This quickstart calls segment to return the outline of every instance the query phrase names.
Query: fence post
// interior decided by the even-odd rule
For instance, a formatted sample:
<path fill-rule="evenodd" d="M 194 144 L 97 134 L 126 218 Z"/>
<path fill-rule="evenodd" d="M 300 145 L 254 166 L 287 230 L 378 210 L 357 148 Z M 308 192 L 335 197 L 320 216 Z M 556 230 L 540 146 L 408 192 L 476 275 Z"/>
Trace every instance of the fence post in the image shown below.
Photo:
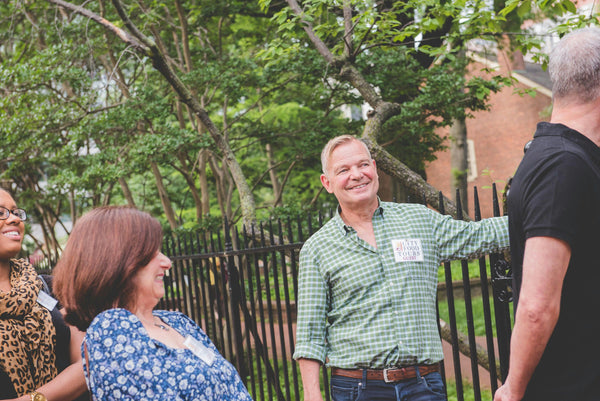
<path fill-rule="evenodd" d="M 230 274 L 229 281 L 229 289 L 232 314 L 233 334 L 233 338 L 235 354 L 235 360 L 236 368 L 245 382 L 248 375 L 248 367 L 244 364 L 245 359 L 243 355 L 244 350 L 243 345 L 243 338 L 241 326 L 241 309 L 240 305 L 242 292 L 240 282 L 240 276 L 234 258 L 231 254 L 233 250 L 229 224 L 226 218 L 224 222 L 225 240 L 225 252 L 227 256 L 227 266 Z"/>
<path fill-rule="evenodd" d="M 494 254 L 490 254 L 491 279 L 494 298 L 494 305 L 498 347 L 501 376 L 502 383 L 504 382 L 508 373 L 510 352 L 511 320 L 509 304 L 512 300 L 512 294 L 510 290 L 512 278 L 512 271 L 510 263 L 507 262 L 502 255 Z M 500 211 L 496 185 L 493 183 L 493 206 L 494 216 L 500 216 Z"/>
<path fill-rule="evenodd" d="M 494 394 L 498 387 L 498 376 L 500 373 L 496 363 L 496 357 L 494 345 L 494 336 L 492 326 L 492 316 L 490 302 L 490 297 L 488 285 L 487 263 L 484 256 L 479 259 L 479 266 L 481 285 L 485 327 L 487 349 L 488 365 L 489 369 L 492 394 Z M 476 222 L 482 220 L 481 211 L 477 187 L 473 187 L 474 209 L 474 216 Z"/>
<path fill-rule="evenodd" d="M 464 391 L 462 379 L 462 373 L 460 361 L 460 352 L 458 342 L 458 332 L 456 318 L 456 312 L 454 300 L 454 295 L 452 274 L 450 262 L 444 262 L 444 268 L 448 306 L 449 322 L 451 338 L 450 342 L 452 347 L 453 364 L 455 375 L 456 393 L 457 401 L 464 401 Z M 439 204 L 439 211 L 441 214 L 445 214 L 445 210 L 442 191 L 438 192 Z M 447 386 L 445 390 L 447 392 Z"/>

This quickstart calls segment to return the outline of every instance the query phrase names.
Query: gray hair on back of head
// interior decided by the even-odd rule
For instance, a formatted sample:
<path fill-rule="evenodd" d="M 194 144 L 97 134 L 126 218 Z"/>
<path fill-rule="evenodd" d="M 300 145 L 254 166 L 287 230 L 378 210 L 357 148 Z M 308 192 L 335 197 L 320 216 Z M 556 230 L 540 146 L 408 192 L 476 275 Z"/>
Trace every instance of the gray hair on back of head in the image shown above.
<path fill-rule="evenodd" d="M 561 99 L 570 98 L 579 102 L 587 103 L 600 97 L 600 27 L 588 27 L 573 31 L 562 38 L 550 54 L 549 67 L 549 73 L 553 85 L 552 90 L 554 99 Z"/>

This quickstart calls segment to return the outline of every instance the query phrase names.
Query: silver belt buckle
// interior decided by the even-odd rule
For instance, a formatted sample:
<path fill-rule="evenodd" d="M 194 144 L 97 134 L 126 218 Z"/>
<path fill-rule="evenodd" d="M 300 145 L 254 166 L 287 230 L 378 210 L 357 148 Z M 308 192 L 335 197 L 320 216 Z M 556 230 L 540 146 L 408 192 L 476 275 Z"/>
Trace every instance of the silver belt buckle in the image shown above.
<path fill-rule="evenodd" d="M 383 377 L 385 382 L 387 383 L 391 383 L 394 381 L 389 380 L 387 374 L 389 369 L 383 369 Z"/>

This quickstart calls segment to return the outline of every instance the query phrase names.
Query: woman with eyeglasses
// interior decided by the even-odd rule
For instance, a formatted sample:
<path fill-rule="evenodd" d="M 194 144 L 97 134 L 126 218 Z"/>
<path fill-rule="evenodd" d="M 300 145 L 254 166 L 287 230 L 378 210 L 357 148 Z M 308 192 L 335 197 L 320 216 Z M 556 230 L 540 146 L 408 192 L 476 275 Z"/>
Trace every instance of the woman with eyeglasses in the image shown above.
<path fill-rule="evenodd" d="M 21 250 L 24 233 L 24 222 L 27 218 L 26 211 L 18 208 L 13 198 L 6 190 L 0 189 L 0 399 L 22 397 L 18 400 L 43 401 L 47 399 L 69 401 L 85 393 L 86 389 L 79 350 L 84 334 L 73 327 L 66 325 L 54 299 L 51 294 L 49 277 L 44 278 L 38 275 L 33 267 L 24 259 L 15 259 Z"/>

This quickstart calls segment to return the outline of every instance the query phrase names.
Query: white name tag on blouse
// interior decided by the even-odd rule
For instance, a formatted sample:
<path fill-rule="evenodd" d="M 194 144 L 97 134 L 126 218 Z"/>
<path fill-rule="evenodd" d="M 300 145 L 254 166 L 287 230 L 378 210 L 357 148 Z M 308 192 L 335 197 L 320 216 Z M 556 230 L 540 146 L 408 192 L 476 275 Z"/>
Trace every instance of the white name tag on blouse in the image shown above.
<path fill-rule="evenodd" d="M 213 363 L 216 357 L 213 351 L 197 340 L 190 335 L 188 335 L 185 339 L 183 344 L 190 350 L 198 357 L 208 365 L 211 366 Z"/>
<path fill-rule="evenodd" d="M 395 259 L 396 262 L 424 261 L 424 257 L 422 245 L 420 239 L 400 239 L 398 240 L 391 240 Z"/>
<path fill-rule="evenodd" d="M 54 309 L 58 302 L 58 301 L 41 289 L 38 294 L 37 302 L 42 306 L 51 311 Z"/>

